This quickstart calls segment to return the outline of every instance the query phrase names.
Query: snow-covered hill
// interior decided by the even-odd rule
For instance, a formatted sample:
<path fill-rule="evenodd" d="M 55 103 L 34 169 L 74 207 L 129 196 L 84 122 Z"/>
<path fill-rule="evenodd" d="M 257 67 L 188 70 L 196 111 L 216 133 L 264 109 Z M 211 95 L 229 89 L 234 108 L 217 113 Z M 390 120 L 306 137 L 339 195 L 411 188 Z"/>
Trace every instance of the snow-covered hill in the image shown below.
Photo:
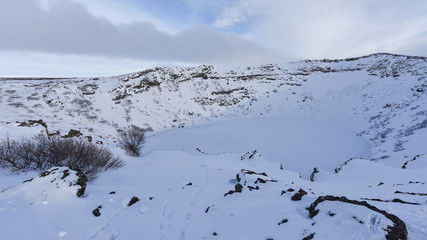
<path fill-rule="evenodd" d="M 120 169 L 103 173 L 95 181 L 88 184 L 85 194 L 81 199 L 59 187 L 56 193 L 45 179 L 20 183 L 38 174 L 32 172 L 17 174 L 2 169 L 0 174 L 0 220 L 5 223 L 0 230 L 0 239 L 58 239 L 322 239 L 398 239 L 408 233 L 409 239 L 427 239 L 427 146 L 427 58 L 383 54 L 375 54 L 364 57 L 340 60 L 309 60 L 286 64 L 229 68 L 210 66 L 157 68 L 122 76 L 80 79 L 0 79 L 0 137 L 17 138 L 47 132 L 52 135 L 76 135 L 109 147 L 125 160 L 126 166 Z M 141 158 L 128 158 L 116 143 L 117 131 L 131 125 L 151 129 Z M 132 196 L 138 197 L 139 201 L 128 207 Z M 96 209 L 101 214 L 98 218 L 92 213 Z M 31 188 L 31 196 L 24 193 Z"/>

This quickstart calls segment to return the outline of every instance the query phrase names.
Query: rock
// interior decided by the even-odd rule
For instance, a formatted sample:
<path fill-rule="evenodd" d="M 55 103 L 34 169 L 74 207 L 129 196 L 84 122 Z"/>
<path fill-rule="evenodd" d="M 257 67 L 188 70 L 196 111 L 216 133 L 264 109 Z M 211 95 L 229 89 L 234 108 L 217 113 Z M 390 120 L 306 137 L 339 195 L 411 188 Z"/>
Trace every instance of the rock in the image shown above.
<path fill-rule="evenodd" d="M 307 210 L 309 211 L 309 217 L 314 218 L 318 214 L 319 210 L 316 209 L 317 205 L 322 202 L 327 201 L 338 201 L 342 202 L 356 205 L 363 206 L 371 210 L 381 214 L 393 222 L 394 226 L 388 226 L 387 229 L 384 229 L 387 234 L 385 236 L 387 240 L 406 240 L 408 233 L 406 228 L 406 224 L 399 218 L 395 215 L 386 212 L 386 211 L 378 209 L 378 208 L 369 204 L 365 201 L 350 200 L 343 196 L 339 197 L 330 195 L 321 196 L 316 199 L 310 206 Z"/>
<path fill-rule="evenodd" d="M 302 189 L 301 189 L 291 197 L 292 202 L 293 201 L 300 201 L 302 198 L 302 196 L 307 195 L 307 192 Z"/>
<path fill-rule="evenodd" d="M 230 195 L 237 192 L 240 193 L 242 192 L 243 186 L 239 183 L 238 182 L 235 186 L 235 190 L 233 190 L 235 191 L 231 190 L 225 194 L 224 193 L 224 197 L 228 195 Z"/>
<path fill-rule="evenodd" d="M 76 195 L 79 197 L 83 196 L 85 192 L 85 190 L 87 186 L 88 179 L 85 174 L 84 174 L 80 171 L 78 171 L 76 175 L 79 177 L 75 185 L 79 185 L 81 188 L 77 191 Z"/>
<path fill-rule="evenodd" d="M 313 168 L 313 170 L 310 176 L 310 181 L 314 182 L 315 178 L 315 174 L 318 173 L 319 173 L 319 172 L 318 168 Z"/>
<path fill-rule="evenodd" d="M 279 223 L 277 224 L 280 225 L 288 222 L 288 219 L 284 219 Z"/>
<path fill-rule="evenodd" d="M 134 204 L 139 201 L 139 198 L 138 198 L 134 196 L 135 197 L 132 197 L 128 204 L 128 206 L 132 206 Z"/>
<path fill-rule="evenodd" d="M 303 240 L 310 240 L 314 238 L 315 233 L 314 233 L 310 234 L 310 235 L 303 238 Z"/>
<path fill-rule="evenodd" d="M 99 208 L 99 207 L 95 209 L 92 211 L 92 212 L 95 217 L 99 217 L 101 214 Z"/>
<path fill-rule="evenodd" d="M 84 135 L 78 130 L 70 129 L 67 135 L 62 136 L 62 138 L 67 138 L 78 137 Z"/>
<path fill-rule="evenodd" d="M 235 186 L 235 192 L 240 192 L 238 193 L 242 192 L 243 186 L 239 183 L 238 182 Z"/>

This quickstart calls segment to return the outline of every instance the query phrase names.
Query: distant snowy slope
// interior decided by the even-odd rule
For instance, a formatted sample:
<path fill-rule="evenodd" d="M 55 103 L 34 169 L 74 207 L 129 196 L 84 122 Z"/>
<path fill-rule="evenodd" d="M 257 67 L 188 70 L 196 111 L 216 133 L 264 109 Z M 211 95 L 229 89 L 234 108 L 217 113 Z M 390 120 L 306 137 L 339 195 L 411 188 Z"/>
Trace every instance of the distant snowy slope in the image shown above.
<path fill-rule="evenodd" d="M 227 68 L 210 66 L 157 68 L 122 76 L 109 78 L 42 80 L 0 80 L 0 123 L 13 123 L 42 119 L 47 125 L 51 133 L 58 131 L 64 136 L 71 129 L 80 130 L 84 136 L 91 136 L 94 140 L 110 143 L 116 136 L 116 129 L 131 125 L 158 130 L 174 127 L 181 127 L 219 118 L 225 119 L 245 117 L 274 116 L 315 119 L 337 124 L 352 130 L 369 141 L 373 146 L 373 158 L 384 159 L 392 155 L 401 158 L 422 153 L 424 149 L 422 145 L 416 144 L 425 140 L 427 108 L 427 63 L 425 58 L 385 54 L 375 54 L 364 57 L 341 60 L 331 60 L 303 61 L 281 65 L 269 65 L 234 68 Z M 398 165 L 402 162 L 389 159 L 390 164 Z"/>

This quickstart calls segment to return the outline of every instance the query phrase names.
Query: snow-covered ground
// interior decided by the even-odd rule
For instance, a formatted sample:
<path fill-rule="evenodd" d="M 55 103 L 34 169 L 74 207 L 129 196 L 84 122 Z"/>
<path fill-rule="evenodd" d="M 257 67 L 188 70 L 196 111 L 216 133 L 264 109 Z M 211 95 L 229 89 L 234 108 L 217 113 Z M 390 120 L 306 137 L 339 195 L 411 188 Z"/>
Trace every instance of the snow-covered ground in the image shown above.
<path fill-rule="evenodd" d="M 312 239 L 386 239 L 396 239 L 407 230 L 408 239 L 427 239 L 427 97 L 427 63 L 426 59 L 385 54 L 377 54 L 365 57 L 343 60 L 302 61 L 281 66 L 269 65 L 229 69 L 207 66 L 180 68 L 159 68 L 123 76 L 95 79 L 29 80 L 0 80 L 0 138 L 19 139 L 48 131 L 63 136 L 71 129 L 80 130 L 83 137 L 92 137 L 92 141 L 107 146 L 127 163 L 123 168 L 102 172 L 94 181 L 89 183 L 83 196 L 77 197 L 76 173 L 63 176 L 64 168 L 54 169 L 50 175 L 39 177 L 37 172 L 12 172 L 8 169 L 0 169 L 0 239 Z M 153 129 L 148 135 L 140 158 L 128 157 L 116 142 L 117 130 L 131 125 Z M 129 207 L 132 197 L 140 199 Z M 44 120 L 42 125 L 31 120 Z"/>

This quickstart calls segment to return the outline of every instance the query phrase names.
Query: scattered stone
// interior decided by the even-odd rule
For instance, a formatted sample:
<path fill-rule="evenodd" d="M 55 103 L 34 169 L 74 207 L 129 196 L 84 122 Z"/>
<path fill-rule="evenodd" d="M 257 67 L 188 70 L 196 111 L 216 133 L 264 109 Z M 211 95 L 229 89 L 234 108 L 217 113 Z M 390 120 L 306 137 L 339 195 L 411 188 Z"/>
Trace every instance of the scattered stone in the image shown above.
<path fill-rule="evenodd" d="M 248 186 L 248 188 L 250 191 L 255 190 L 259 190 L 260 189 L 259 186 L 254 187 L 252 186 Z"/>
<path fill-rule="evenodd" d="M 315 174 L 318 173 L 319 173 L 319 172 L 318 168 L 313 168 L 313 170 L 310 176 L 310 181 L 314 182 L 315 178 Z"/>
<path fill-rule="evenodd" d="M 230 195 L 237 192 L 240 193 L 242 192 L 243 186 L 239 183 L 238 182 L 235 186 L 235 190 L 233 190 L 235 191 L 231 190 L 225 194 L 224 193 L 224 197 L 227 197 L 225 196 Z"/>
<path fill-rule="evenodd" d="M 213 232 L 213 236 L 217 236 L 218 234 L 215 232 Z"/>
<path fill-rule="evenodd" d="M 255 184 L 259 183 L 257 182 L 262 183 L 266 183 L 266 180 L 259 178 L 257 178 L 257 181 L 256 179 Z"/>
<path fill-rule="evenodd" d="M 192 186 L 192 183 L 190 181 L 187 185 L 186 183 L 186 186 Z"/>
<path fill-rule="evenodd" d="M 310 240 L 314 238 L 315 233 L 314 233 L 310 234 L 310 235 L 303 238 L 302 240 Z"/>
<path fill-rule="evenodd" d="M 83 196 L 85 192 L 85 190 L 87 186 L 88 179 L 85 174 L 78 170 L 76 170 L 77 172 L 76 176 L 77 175 L 79 177 L 75 185 L 79 185 L 81 188 L 77 191 L 76 195 L 79 197 Z"/>
<path fill-rule="evenodd" d="M 288 222 L 288 219 L 284 219 L 279 223 L 277 224 L 279 225 L 284 224 Z"/>
<path fill-rule="evenodd" d="M 292 188 L 287 189 L 286 191 L 290 192 L 294 192 L 295 190 Z"/>
<path fill-rule="evenodd" d="M 70 129 L 67 135 L 62 136 L 62 138 L 67 138 L 78 137 L 84 135 L 78 130 Z"/>
<path fill-rule="evenodd" d="M 355 216 L 353 216 L 353 220 L 354 218 L 357 222 L 358 221 L 359 224 L 364 224 L 364 222 L 359 219 Z"/>
<path fill-rule="evenodd" d="M 63 171 L 63 177 L 62 175 L 61 179 L 65 179 L 66 177 L 70 175 L 69 170 L 67 169 Z"/>
<path fill-rule="evenodd" d="M 427 196 L 427 193 L 420 193 L 406 192 L 396 191 L 393 193 L 398 194 L 403 194 L 414 195 L 423 196 Z"/>
<path fill-rule="evenodd" d="M 307 195 L 307 192 L 300 188 L 300 190 L 291 197 L 291 200 L 294 201 L 300 201 L 304 195 Z"/>
<path fill-rule="evenodd" d="M 259 182 L 260 183 L 273 182 L 277 182 L 277 180 L 271 180 L 258 178 L 257 179 L 254 183 L 257 184 Z"/>
<path fill-rule="evenodd" d="M 364 198 L 360 198 L 363 200 L 375 201 L 382 202 L 388 202 L 399 203 L 413 205 L 420 205 L 419 203 L 407 202 L 397 198 L 395 198 L 392 200 L 385 200 L 374 198 L 375 199 Z"/>
<path fill-rule="evenodd" d="M 205 213 L 209 213 L 208 212 L 210 208 L 211 207 L 207 207 L 207 210 L 206 208 Z"/>
<path fill-rule="evenodd" d="M 283 190 L 282 189 L 281 196 L 287 192 Z"/>
<path fill-rule="evenodd" d="M 24 181 L 23 182 L 23 183 L 30 182 L 35 178 L 32 178 Z"/>
<path fill-rule="evenodd" d="M 115 194 L 117 192 L 113 191 L 108 194 Z"/>
<path fill-rule="evenodd" d="M 139 198 L 138 198 L 134 196 L 135 197 L 132 197 L 128 204 L 128 206 L 132 206 L 134 204 L 139 201 Z"/>
<path fill-rule="evenodd" d="M 154 197 L 150 197 L 149 200 L 153 200 Z"/>
<path fill-rule="evenodd" d="M 269 176 L 265 173 L 266 172 L 259 173 L 252 171 L 244 169 L 242 169 L 241 172 L 245 174 L 252 175 L 261 175 L 267 177 Z"/>
<path fill-rule="evenodd" d="M 416 159 L 424 155 L 420 154 L 419 154 L 417 155 L 416 156 L 411 159 L 413 160 L 409 160 L 405 162 L 402 166 L 403 169 L 405 169 L 407 165 L 410 161 L 413 161 L 418 160 Z"/>
<path fill-rule="evenodd" d="M 238 173 L 236 176 L 237 183 L 238 181 L 239 183 L 241 179 Z"/>
<path fill-rule="evenodd" d="M 376 186 L 380 186 L 384 184 L 385 183 L 381 182 Z"/>
<path fill-rule="evenodd" d="M 328 215 L 332 217 L 336 215 L 335 213 L 329 211 L 328 214 Z"/>
<path fill-rule="evenodd" d="M 242 185 L 238 183 L 238 184 L 235 185 L 235 192 L 237 192 L 241 193 L 242 191 L 243 186 Z"/>
<path fill-rule="evenodd" d="M 95 209 L 92 211 L 92 212 L 95 217 L 99 217 L 101 214 L 99 209 L 103 208 L 102 207 L 101 205 L 99 206 Z"/>

